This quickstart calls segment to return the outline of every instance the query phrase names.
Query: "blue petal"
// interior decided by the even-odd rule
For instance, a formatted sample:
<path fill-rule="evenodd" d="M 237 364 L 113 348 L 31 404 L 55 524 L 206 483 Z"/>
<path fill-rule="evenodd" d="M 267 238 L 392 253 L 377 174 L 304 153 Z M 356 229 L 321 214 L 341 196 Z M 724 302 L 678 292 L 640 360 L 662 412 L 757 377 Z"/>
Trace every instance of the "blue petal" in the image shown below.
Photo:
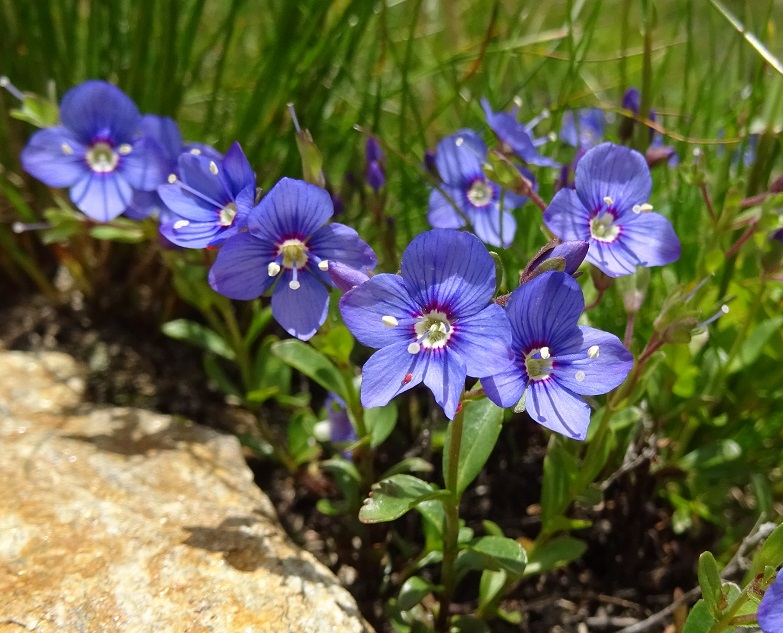
<path fill-rule="evenodd" d="M 366 282 L 370 277 L 364 272 L 360 271 L 333 260 L 328 262 L 328 274 L 334 285 L 344 292 L 346 292 Z"/>
<path fill-rule="evenodd" d="M 34 177 L 52 187 L 71 187 L 81 178 L 91 171 L 85 161 L 85 155 L 86 149 L 71 132 L 61 126 L 47 129 L 40 130 L 33 135 L 22 152 L 20 157 L 23 168 Z M 63 151 L 64 144 L 70 149 L 71 153 L 66 155 Z"/>
<path fill-rule="evenodd" d="M 548 346 L 553 357 L 563 351 L 570 351 L 573 345 L 581 339 L 581 334 L 577 326 L 577 321 L 584 308 L 584 300 L 580 286 L 573 278 L 563 272 L 549 271 L 536 277 L 513 291 L 506 307 L 508 317 L 511 324 L 515 347 L 526 350 L 534 346 Z"/>
<path fill-rule="evenodd" d="M 362 370 L 361 399 L 362 405 L 367 408 L 385 406 L 397 395 L 409 390 L 422 382 L 429 356 L 425 356 L 421 354 L 413 355 L 407 351 L 407 341 L 387 346 L 374 353 L 365 364 Z"/>
<path fill-rule="evenodd" d="M 582 333 L 582 341 L 578 349 L 571 352 L 565 351 L 569 355 L 562 358 L 559 354 L 555 359 L 556 370 L 553 376 L 559 384 L 578 394 L 585 395 L 597 395 L 607 393 L 621 384 L 632 369 L 634 362 L 633 357 L 616 336 L 610 333 L 586 326 L 578 326 Z M 589 358 L 588 351 L 592 346 L 598 346 L 598 357 Z"/>
<path fill-rule="evenodd" d="M 438 189 L 433 189 L 430 193 L 427 218 L 430 225 L 435 228 L 451 228 L 456 229 L 465 226 L 465 220 L 454 207 L 454 205 Z M 442 185 L 442 189 L 451 197 L 455 204 L 459 204 L 464 194 L 463 190 L 459 187 L 453 187 L 446 185 Z"/>
<path fill-rule="evenodd" d="M 70 198 L 80 210 L 90 217 L 101 222 L 107 222 L 122 214 L 131 201 L 132 197 L 132 189 L 125 179 L 117 172 L 97 173 L 90 171 L 70 189 Z"/>
<path fill-rule="evenodd" d="M 506 408 L 515 406 L 519 401 L 524 393 L 527 386 L 527 380 L 522 370 L 523 360 L 520 355 L 515 354 L 514 364 L 508 369 L 490 377 L 485 377 L 481 379 L 481 384 L 487 397 L 493 402 L 499 406 Z"/>
<path fill-rule="evenodd" d="M 165 153 L 157 142 L 150 138 L 144 137 L 133 142 L 131 153 L 121 156 L 117 169 L 128 181 L 130 185 L 136 189 L 147 191 L 153 190 L 165 182 L 170 172 L 170 164 Z"/>
<path fill-rule="evenodd" d="M 555 195 L 543 215 L 544 224 L 561 240 L 570 240 L 591 241 L 589 212 L 585 207 L 576 192 L 570 189 L 560 189 Z"/>
<path fill-rule="evenodd" d="M 759 625 L 764 633 L 780 633 L 783 629 L 783 572 L 779 571 L 774 583 L 768 587 L 758 607 L 757 614 L 757 618 Z"/>
<path fill-rule="evenodd" d="M 136 221 L 140 221 L 151 216 L 158 217 L 161 211 L 165 206 L 157 192 L 136 191 L 133 192 L 131 202 L 124 212 L 125 216 Z"/>
<path fill-rule="evenodd" d="M 575 240 L 571 241 L 566 241 L 556 245 L 531 263 L 531 271 L 539 266 L 546 260 L 558 257 L 565 259 L 565 267 L 564 272 L 572 276 L 576 272 L 588 253 L 589 245 L 588 241 Z"/>
<path fill-rule="evenodd" d="M 647 267 L 664 265 L 675 261 L 680 258 L 681 247 L 680 242 L 670 222 L 662 215 L 651 212 L 643 212 L 625 218 L 621 226 L 621 233 L 618 239 L 631 251 L 635 254 L 639 261 L 639 265 Z"/>
<path fill-rule="evenodd" d="M 477 312 L 485 307 L 495 292 L 495 264 L 483 244 L 473 235 L 451 229 L 434 229 L 417 236 L 404 251 L 401 265 L 402 275 L 408 292 L 415 303 L 427 310 L 438 308 L 446 311 L 450 318 L 463 318 Z"/>
<path fill-rule="evenodd" d="M 605 197 L 611 198 L 614 202 L 612 206 L 617 210 L 617 218 L 632 211 L 633 205 L 647 203 L 652 187 L 652 181 L 647 163 L 643 155 L 629 148 L 608 143 L 603 143 L 589 150 L 580 160 L 576 169 L 576 191 L 584 206 L 590 211 L 606 207 Z"/>
<path fill-rule="evenodd" d="M 505 112 L 494 112 L 486 99 L 482 99 L 481 103 L 485 113 L 488 124 L 501 142 L 506 144 L 514 153 L 527 163 L 542 166 L 560 167 L 559 163 L 546 157 L 540 156 L 529 130 L 526 126 L 517 120 L 513 114 Z"/>
<path fill-rule="evenodd" d="M 478 313 L 459 320 L 453 325 L 454 333 L 448 342 L 447 349 L 456 353 L 463 359 L 468 375 L 480 378 L 500 373 L 509 367 L 513 360 L 511 327 L 504 309 L 495 304 L 490 304 Z"/>
<path fill-rule="evenodd" d="M 516 230 L 516 221 L 511 213 L 507 211 L 500 212 L 497 203 L 492 203 L 486 207 L 473 211 L 469 216 L 471 220 L 475 234 L 484 242 L 490 245 L 504 248 L 510 246 L 513 241 Z"/>
<path fill-rule="evenodd" d="M 211 206 L 216 210 L 220 210 L 234 199 L 225 188 L 220 174 L 221 164 L 204 156 L 185 153 L 180 155 L 178 162 L 179 171 L 181 175 L 181 180 L 187 185 L 201 194 L 204 205 Z M 217 173 L 213 173 L 212 164 L 217 168 Z"/>
<path fill-rule="evenodd" d="M 626 245 L 622 239 L 617 239 L 612 243 L 590 240 L 590 247 L 586 259 L 610 277 L 617 277 L 632 274 L 636 271 L 636 267 L 643 264 L 635 253 Z"/>
<path fill-rule="evenodd" d="M 426 386 L 430 388 L 437 403 L 442 407 L 447 418 L 453 420 L 465 385 L 466 375 L 465 364 L 460 356 L 450 353 L 446 347 L 435 350 L 423 350 L 417 354 L 429 356 L 423 379 Z"/>
<path fill-rule="evenodd" d="M 410 298 L 402 278 L 392 274 L 378 274 L 364 283 L 349 291 L 340 299 L 339 306 L 345 324 L 357 340 L 368 347 L 379 348 L 401 342 L 410 343 L 415 337 L 413 325 L 399 325 L 392 327 L 386 326 L 381 319 L 385 316 L 392 316 L 398 320 L 409 319 L 419 313 L 420 309 Z"/>
<path fill-rule="evenodd" d="M 372 270 L 377 263 L 377 259 L 371 247 L 361 239 L 354 229 L 339 223 L 331 223 L 318 229 L 308 241 L 308 246 L 311 252 L 322 260 L 337 261 L 357 269 L 364 271 L 368 269 Z"/>
<path fill-rule="evenodd" d="M 121 90 L 115 86 L 104 81 L 91 80 L 74 87 L 64 95 L 60 105 L 60 114 L 63 125 L 74 132 L 83 144 L 87 145 L 97 140 L 110 141 L 114 146 L 130 141 L 137 130 L 140 117 L 138 109 L 131 99 Z"/>
<path fill-rule="evenodd" d="M 168 185 L 158 186 L 157 191 L 164 203 L 169 209 L 182 218 L 195 222 L 210 223 L 217 226 L 219 218 L 218 215 L 219 210 L 212 205 L 201 198 L 184 190 L 178 184 Z"/>
<path fill-rule="evenodd" d="M 182 140 L 178 126 L 171 118 L 149 114 L 141 117 L 139 124 L 139 131 L 141 135 L 151 138 L 157 142 L 163 152 L 167 162 L 169 173 L 175 169 L 178 156 L 182 153 L 183 149 Z"/>
<path fill-rule="evenodd" d="M 328 291 L 321 281 L 305 269 L 298 270 L 299 289 L 293 290 L 289 287 L 289 283 L 293 278 L 291 269 L 284 269 L 273 291 L 271 305 L 274 318 L 288 333 L 304 341 L 310 339 L 325 321 L 328 310 Z"/>
<path fill-rule="evenodd" d="M 197 222 L 188 220 L 186 225 L 181 224 L 183 218 L 172 213 L 170 217 L 159 226 L 159 232 L 172 243 L 185 248 L 199 249 L 204 248 L 213 244 L 220 233 L 220 226 L 213 222 Z"/>
<path fill-rule="evenodd" d="M 303 181 L 283 177 L 264 197 L 248 218 L 248 230 L 260 238 L 265 238 L 275 242 L 294 238 L 303 240 L 317 231 L 333 214 L 333 206 L 328 192 L 321 188 Z"/>
<path fill-rule="evenodd" d="M 569 438 L 580 440 L 585 440 L 590 420 L 590 407 L 581 397 L 565 388 L 560 386 L 552 379 L 531 382 L 528 389 L 525 404 L 526 410 L 533 420 L 546 427 Z"/>
<path fill-rule="evenodd" d="M 468 129 L 462 129 L 456 133 L 444 138 L 439 142 L 435 161 L 436 167 L 441 178 L 447 185 L 458 186 L 475 177 L 483 176 L 482 165 L 487 155 L 487 148 L 480 136 L 475 131 Z"/>
<path fill-rule="evenodd" d="M 209 272 L 209 284 L 216 292 L 233 299 L 249 300 L 258 297 L 271 287 L 276 278 L 267 275 L 267 264 L 274 259 L 275 253 L 271 253 L 268 246 L 246 233 L 240 233 L 225 242 L 217 255 L 216 259 Z"/>
<path fill-rule="evenodd" d="M 254 197 L 255 193 L 256 180 L 255 175 L 249 163 L 238 142 L 234 142 L 226 153 L 222 163 L 223 171 L 226 187 L 234 198 L 246 187 L 252 187 Z"/>

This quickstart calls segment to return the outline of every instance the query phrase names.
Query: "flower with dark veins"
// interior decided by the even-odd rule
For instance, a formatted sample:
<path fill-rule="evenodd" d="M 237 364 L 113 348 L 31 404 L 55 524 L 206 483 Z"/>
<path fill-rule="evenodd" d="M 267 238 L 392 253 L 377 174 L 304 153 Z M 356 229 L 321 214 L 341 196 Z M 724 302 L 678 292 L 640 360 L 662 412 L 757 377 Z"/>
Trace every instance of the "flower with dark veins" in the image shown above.
<path fill-rule="evenodd" d="M 288 333 L 302 340 L 309 340 L 324 322 L 328 311 L 328 288 L 335 285 L 327 272 L 331 262 L 339 262 L 360 271 L 372 270 L 377 261 L 372 249 L 360 238 L 354 229 L 338 223 L 325 224 L 333 214 L 331 198 L 323 188 L 298 180 L 283 177 L 250 212 L 247 219 L 247 231 L 236 234 L 224 243 L 209 273 L 209 282 L 214 290 L 233 299 L 248 300 L 258 297 L 271 289 L 273 316 Z"/>
<path fill-rule="evenodd" d="M 559 168 L 561 163 L 539 154 L 538 148 L 549 141 L 548 137 L 533 138 L 533 130 L 540 121 L 548 117 L 549 113 L 545 111 L 530 123 L 524 124 L 517 120 L 517 107 L 511 112 L 494 112 L 486 99 L 482 99 L 481 103 L 486 117 L 487 123 L 497 137 L 506 153 L 513 153 L 525 162 L 533 165 Z"/>
<path fill-rule="evenodd" d="M 633 358 L 615 335 L 594 328 L 576 325 L 585 305 L 580 285 L 565 272 L 549 271 L 536 277 L 515 289 L 506 305 L 507 315 L 511 323 L 515 361 L 509 369 L 481 381 L 488 399 L 501 407 L 516 406 L 524 398 L 524 408 L 537 423 L 570 438 L 583 440 L 586 436 L 590 418 L 590 407 L 581 396 L 604 394 L 623 382 L 633 366 Z"/>
<path fill-rule="evenodd" d="M 641 154 L 626 147 L 603 143 L 588 151 L 579 162 L 576 171 L 576 190 L 562 189 L 557 192 L 543 215 L 544 223 L 561 240 L 582 240 L 590 243 L 586 259 L 608 275 L 614 277 L 632 274 L 638 266 L 649 267 L 669 264 L 680 257 L 680 243 L 669 221 L 661 215 L 653 212 L 648 200 L 652 187 L 652 181 L 647 163 Z"/>
<path fill-rule="evenodd" d="M 402 256 L 401 275 L 379 273 L 347 293 L 340 299 L 340 309 L 347 327 L 362 344 L 378 349 L 365 364 L 362 373 L 361 400 L 365 407 L 383 406 L 396 396 L 423 382 L 429 388 L 449 419 L 454 418 L 467 375 L 480 378 L 505 370 L 512 362 L 510 325 L 503 309 L 490 301 L 495 289 L 495 264 L 482 243 L 474 235 L 449 229 L 435 229 L 419 235 L 408 246 Z"/>
<path fill-rule="evenodd" d="M 21 163 L 26 171 L 51 187 L 69 188 L 71 200 L 83 213 L 98 221 L 107 222 L 120 215 L 130 203 L 134 189 L 151 192 L 166 179 L 166 161 L 161 149 L 156 142 L 145 136 L 137 136 L 140 114 L 135 104 L 122 90 L 104 81 L 91 80 L 74 87 L 65 94 L 60 105 L 61 125 L 40 130 L 33 135 L 21 155 Z"/>

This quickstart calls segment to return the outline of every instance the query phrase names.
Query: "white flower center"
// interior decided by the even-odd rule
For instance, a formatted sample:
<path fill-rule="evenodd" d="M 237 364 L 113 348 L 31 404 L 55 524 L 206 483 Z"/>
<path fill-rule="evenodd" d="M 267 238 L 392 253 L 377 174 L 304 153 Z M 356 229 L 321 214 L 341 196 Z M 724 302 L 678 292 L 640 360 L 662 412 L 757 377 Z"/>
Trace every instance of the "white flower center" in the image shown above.
<path fill-rule="evenodd" d="M 111 145 L 105 142 L 97 142 L 90 147 L 86 154 L 86 161 L 91 170 L 96 173 L 109 173 L 115 170 L 119 162 L 119 154 L 115 152 Z"/>
<path fill-rule="evenodd" d="M 484 207 L 488 205 L 492 202 L 494 191 L 487 181 L 480 179 L 476 179 L 471 185 L 467 193 L 467 197 L 471 204 L 477 207 Z"/>
<path fill-rule="evenodd" d="M 620 232 L 620 227 L 614 224 L 614 217 L 611 213 L 603 212 L 593 217 L 590 221 L 590 232 L 593 239 L 603 242 L 612 242 L 616 239 Z"/>
<path fill-rule="evenodd" d="M 553 360 L 551 357 L 550 349 L 545 347 L 531 349 L 525 356 L 524 360 L 526 372 L 530 381 L 543 380 L 547 378 L 551 375 L 553 366 Z"/>
<path fill-rule="evenodd" d="M 454 330 L 445 313 L 437 310 L 433 310 L 419 318 L 413 327 L 417 336 L 417 340 L 408 346 L 409 353 L 414 354 L 418 353 L 422 347 L 426 349 L 437 349 L 445 347 L 452 335 Z"/>
<path fill-rule="evenodd" d="M 237 206 L 234 202 L 230 202 L 224 207 L 219 211 L 219 222 L 220 226 L 225 227 L 231 226 L 233 224 L 235 217 L 237 213 Z"/>
<path fill-rule="evenodd" d="M 289 239 L 278 245 L 278 256 L 282 255 L 282 267 L 289 269 L 300 269 L 304 267 L 308 260 L 308 248 L 301 240 L 295 239 Z"/>

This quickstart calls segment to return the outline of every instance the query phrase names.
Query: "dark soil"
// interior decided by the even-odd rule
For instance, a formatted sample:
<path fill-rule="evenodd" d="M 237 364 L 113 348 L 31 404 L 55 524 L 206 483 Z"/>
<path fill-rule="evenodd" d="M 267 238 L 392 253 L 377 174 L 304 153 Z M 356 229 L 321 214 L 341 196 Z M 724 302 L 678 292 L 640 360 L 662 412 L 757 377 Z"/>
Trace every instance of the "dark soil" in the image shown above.
<path fill-rule="evenodd" d="M 676 535 L 671 528 L 671 510 L 657 499 L 649 461 L 621 476 L 606 490 L 604 501 L 597 506 L 574 508 L 574 515 L 592 520 L 592 527 L 574 535 L 588 542 L 587 552 L 577 564 L 516 585 L 502 607 L 522 614 L 522 625 L 511 625 L 499 620 L 491 622 L 491 631 L 561 632 L 616 631 L 668 606 L 678 588 L 687 591 L 696 585 L 695 569 L 699 553 L 713 545 L 716 535 L 707 528 L 698 535 Z M 226 430 L 234 428 L 239 417 L 203 374 L 200 351 L 161 335 L 158 322 L 116 301 L 78 302 L 56 309 L 39 296 L 9 292 L 0 313 L 0 341 L 6 348 L 25 350 L 57 350 L 69 353 L 90 368 L 87 398 L 93 402 L 148 408 L 171 414 L 180 414 L 201 423 Z M 356 521 L 347 525 L 320 513 L 315 507 L 320 494 L 329 494 L 329 483 L 313 472 L 293 478 L 270 462 L 248 455 L 258 483 L 272 499 L 290 536 L 331 568 L 355 596 L 366 618 L 382 633 L 392 630 L 386 623 L 383 604 L 399 588 L 399 574 L 406 561 L 384 568 L 385 561 L 376 560 L 390 536 L 387 526 L 364 527 Z M 462 515 L 478 535 L 483 533 L 482 521 L 488 518 L 500 525 L 508 537 L 533 539 L 540 527 L 537 514 L 546 438 L 538 426 L 522 415 L 506 426 L 487 467 L 464 497 Z M 399 537 L 388 548 L 398 554 L 407 545 L 415 548 L 422 537 L 416 512 L 393 524 Z M 479 583 L 477 574 L 464 582 L 453 606 L 456 612 L 471 612 Z M 389 453 L 378 455 L 379 461 L 394 462 L 395 443 L 390 441 Z M 406 450 L 416 438 L 404 438 L 399 450 Z M 362 532 L 373 546 L 362 545 L 356 534 Z"/>

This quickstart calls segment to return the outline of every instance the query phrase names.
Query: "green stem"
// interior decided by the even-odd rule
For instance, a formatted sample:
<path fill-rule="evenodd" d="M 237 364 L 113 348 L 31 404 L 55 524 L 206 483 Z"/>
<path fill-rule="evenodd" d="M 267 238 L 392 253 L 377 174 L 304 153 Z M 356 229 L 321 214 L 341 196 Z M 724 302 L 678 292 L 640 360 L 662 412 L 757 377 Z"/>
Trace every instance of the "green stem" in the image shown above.
<path fill-rule="evenodd" d="M 740 609 L 749 599 L 749 595 L 746 588 L 734 602 L 708 630 L 707 633 L 719 633 L 732 626 L 732 620 Z"/>
<path fill-rule="evenodd" d="M 459 516 L 459 508 L 461 495 L 458 489 L 459 459 L 460 455 L 463 431 L 464 407 L 460 407 L 450 426 L 449 457 L 448 468 L 444 475 L 446 488 L 451 494 L 444 502 L 445 518 L 443 555 L 441 581 L 444 588 L 435 630 L 444 632 L 448 631 L 449 609 L 453 596 L 456 583 L 455 564 L 458 552 Z"/>

